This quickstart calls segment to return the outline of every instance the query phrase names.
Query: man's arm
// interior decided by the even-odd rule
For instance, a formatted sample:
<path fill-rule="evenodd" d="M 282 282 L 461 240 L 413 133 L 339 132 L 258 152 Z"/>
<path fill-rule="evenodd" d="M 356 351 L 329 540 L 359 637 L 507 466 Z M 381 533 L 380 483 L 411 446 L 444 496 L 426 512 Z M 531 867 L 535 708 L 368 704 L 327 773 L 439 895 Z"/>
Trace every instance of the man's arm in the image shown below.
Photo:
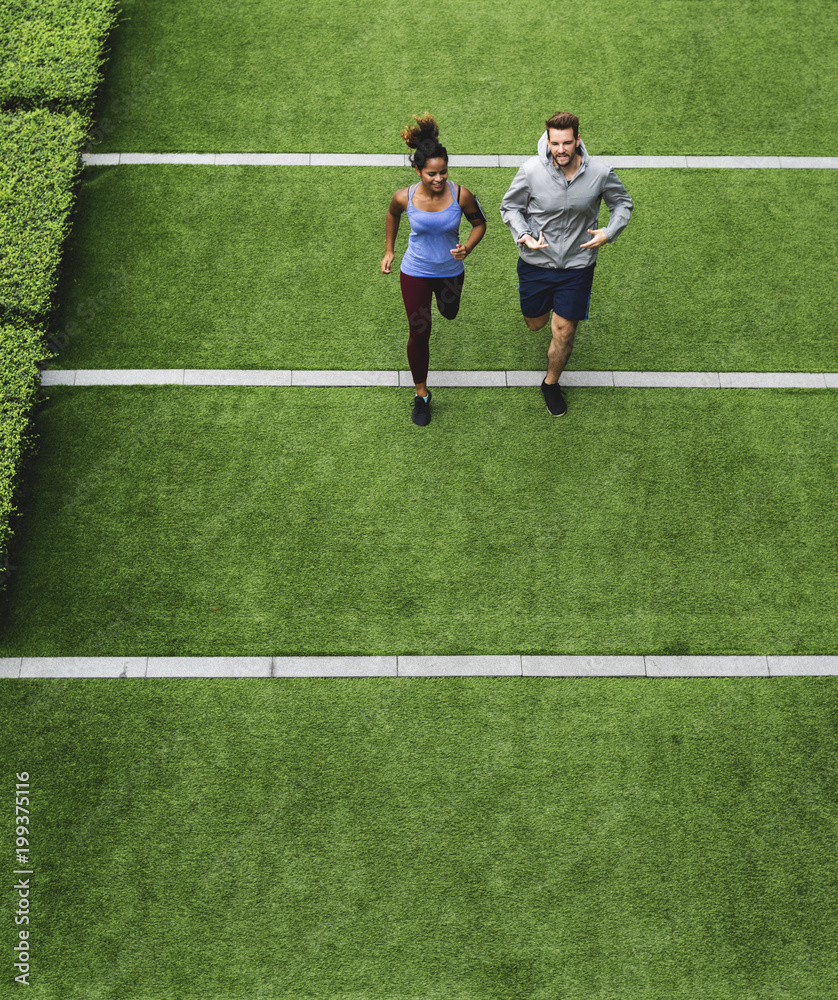
<path fill-rule="evenodd" d="M 633 209 L 633 202 L 623 185 L 612 168 L 606 178 L 603 190 L 603 198 L 609 210 L 609 221 L 605 231 L 607 242 L 614 242 L 628 223 Z"/>
<path fill-rule="evenodd" d="M 529 184 L 525 168 L 521 166 L 501 202 L 500 211 L 503 223 L 510 229 L 515 240 L 519 241 L 524 234 L 533 234 L 533 228 L 529 220 L 527 212 L 530 197 Z"/>

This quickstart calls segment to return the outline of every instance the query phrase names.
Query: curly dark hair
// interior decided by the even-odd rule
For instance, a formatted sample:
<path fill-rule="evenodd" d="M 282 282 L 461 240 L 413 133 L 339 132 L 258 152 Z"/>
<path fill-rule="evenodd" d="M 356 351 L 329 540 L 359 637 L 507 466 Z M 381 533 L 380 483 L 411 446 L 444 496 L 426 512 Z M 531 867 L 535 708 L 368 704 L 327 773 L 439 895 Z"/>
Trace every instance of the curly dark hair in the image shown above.
<path fill-rule="evenodd" d="M 414 116 L 415 125 L 409 125 L 401 133 L 402 138 L 408 146 L 416 151 L 409 159 L 412 166 L 421 170 L 429 159 L 440 157 L 448 164 L 448 152 L 439 142 L 439 128 L 433 116 L 426 112 L 422 118 Z"/>

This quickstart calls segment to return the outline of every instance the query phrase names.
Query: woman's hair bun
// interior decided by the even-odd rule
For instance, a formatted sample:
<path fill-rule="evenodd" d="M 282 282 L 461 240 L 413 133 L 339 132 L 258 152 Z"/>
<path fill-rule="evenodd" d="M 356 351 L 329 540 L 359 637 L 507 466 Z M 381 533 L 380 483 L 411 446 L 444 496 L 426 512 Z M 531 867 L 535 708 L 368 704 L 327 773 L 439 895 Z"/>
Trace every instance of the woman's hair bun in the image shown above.
<path fill-rule="evenodd" d="M 448 155 L 446 150 L 439 142 L 439 127 L 431 114 L 427 112 L 421 117 L 414 116 L 414 125 L 409 125 L 401 133 L 402 138 L 409 147 L 417 151 L 410 159 L 411 165 L 419 169 L 423 167 L 426 161 L 433 158 L 440 157 L 448 163 Z"/>
<path fill-rule="evenodd" d="M 410 148 L 418 149 L 429 145 L 434 146 L 438 145 L 439 127 L 431 114 L 426 112 L 421 118 L 414 115 L 414 125 L 409 125 L 401 133 L 403 139 Z"/>

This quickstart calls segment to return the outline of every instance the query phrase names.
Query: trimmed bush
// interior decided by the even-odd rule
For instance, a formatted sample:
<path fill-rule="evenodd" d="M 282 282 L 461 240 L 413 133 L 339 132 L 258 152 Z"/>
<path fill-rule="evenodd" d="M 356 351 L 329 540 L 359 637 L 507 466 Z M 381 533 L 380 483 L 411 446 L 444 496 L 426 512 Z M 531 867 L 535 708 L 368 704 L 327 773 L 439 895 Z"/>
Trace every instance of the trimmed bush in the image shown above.
<path fill-rule="evenodd" d="M 63 245 L 69 230 L 80 157 L 89 128 L 95 93 L 100 82 L 106 36 L 117 20 L 117 0 L 5 0 L 0 12 L 0 106 L 6 110 L 0 114 L 0 340 L 0 589 L 8 578 L 8 551 L 14 492 L 30 434 L 29 423 L 39 384 L 38 366 L 50 357 L 44 334 L 58 279 Z"/>
<path fill-rule="evenodd" d="M 0 102 L 5 108 L 20 109 L 48 105 L 54 110 L 91 110 L 94 95 L 101 79 L 104 42 L 117 17 L 116 0 L 5 0 L 0 11 Z"/>
<path fill-rule="evenodd" d="M 86 121 L 80 114 L 56 115 L 44 110 L 0 114 L 0 251 L 3 257 L 3 267 L 0 276 L 0 322 L 23 321 L 34 325 L 44 320 L 49 311 L 58 276 L 62 247 L 70 225 L 70 214 L 74 198 L 74 185 L 79 169 L 79 154 L 86 132 Z"/>
<path fill-rule="evenodd" d="M 77 112 L 62 116 L 45 110 L 0 114 L 0 254 L 3 264 L 0 274 L 0 588 L 8 579 L 8 550 L 14 491 L 29 438 L 29 422 L 39 383 L 38 365 L 49 358 L 44 331 L 58 278 L 63 244 L 70 226 L 75 184 L 79 168 L 79 154 L 87 129 L 87 119 Z"/>
<path fill-rule="evenodd" d="M 17 477 L 30 437 L 30 416 L 38 388 L 38 363 L 47 359 L 48 354 L 42 329 L 24 325 L 1 324 L 0 329 L 0 583 L 4 583 L 7 577 L 7 552 L 11 535 L 10 518 L 14 510 L 13 500 Z"/>

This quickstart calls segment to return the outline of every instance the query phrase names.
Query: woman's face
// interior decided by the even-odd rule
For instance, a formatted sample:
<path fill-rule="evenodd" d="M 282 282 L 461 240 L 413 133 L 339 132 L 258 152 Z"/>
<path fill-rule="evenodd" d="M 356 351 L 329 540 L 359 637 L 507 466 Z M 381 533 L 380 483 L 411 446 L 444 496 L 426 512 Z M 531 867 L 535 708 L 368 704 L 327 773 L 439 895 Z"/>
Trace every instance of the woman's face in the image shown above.
<path fill-rule="evenodd" d="M 417 171 L 424 185 L 433 192 L 437 192 L 444 189 L 448 174 L 448 166 L 444 158 L 440 157 L 436 157 L 427 160 L 421 170 L 417 168 Z"/>

